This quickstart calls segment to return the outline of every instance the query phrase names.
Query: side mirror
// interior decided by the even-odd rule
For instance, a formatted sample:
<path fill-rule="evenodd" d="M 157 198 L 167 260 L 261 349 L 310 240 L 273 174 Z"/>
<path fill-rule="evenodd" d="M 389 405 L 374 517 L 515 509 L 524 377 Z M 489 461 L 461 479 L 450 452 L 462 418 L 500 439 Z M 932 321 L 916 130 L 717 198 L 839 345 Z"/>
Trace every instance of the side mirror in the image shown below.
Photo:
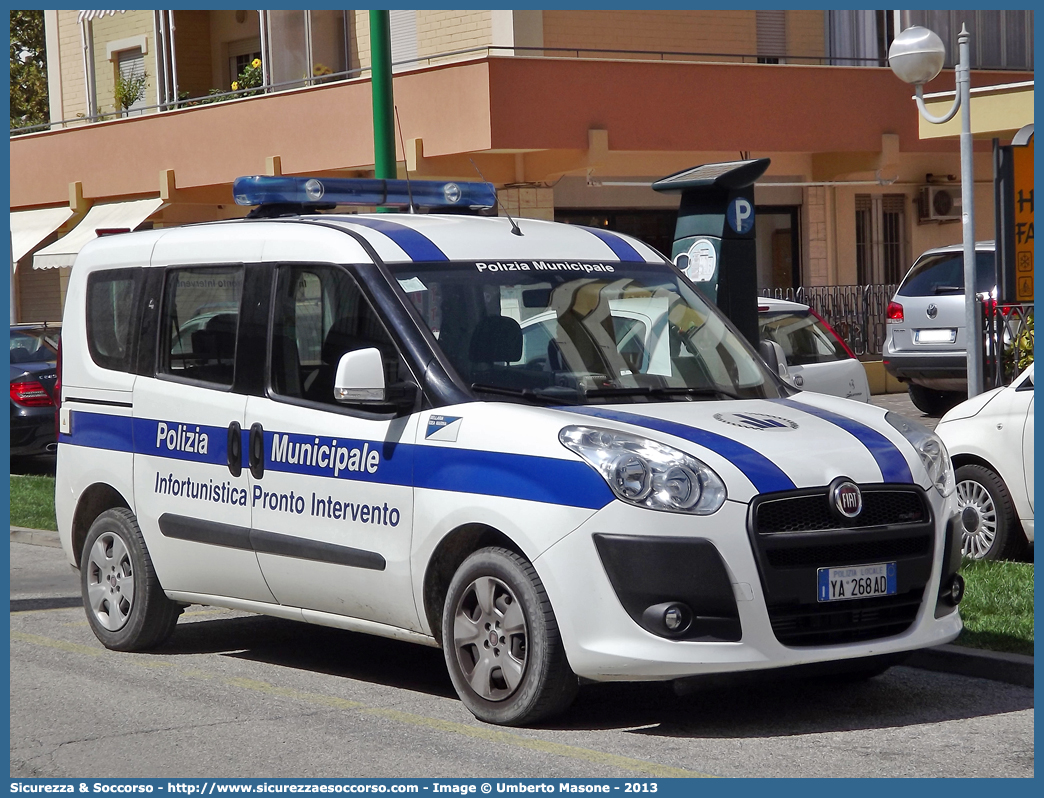
<path fill-rule="evenodd" d="M 333 392 L 336 401 L 348 404 L 381 404 L 386 402 L 386 394 L 383 363 L 380 351 L 374 347 L 344 353 L 340 358 L 336 368 Z"/>
<path fill-rule="evenodd" d="M 762 338 L 759 342 L 759 353 L 771 371 L 776 374 L 785 382 L 789 385 L 793 385 L 786 362 L 785 354 L 778 343 Z"/>

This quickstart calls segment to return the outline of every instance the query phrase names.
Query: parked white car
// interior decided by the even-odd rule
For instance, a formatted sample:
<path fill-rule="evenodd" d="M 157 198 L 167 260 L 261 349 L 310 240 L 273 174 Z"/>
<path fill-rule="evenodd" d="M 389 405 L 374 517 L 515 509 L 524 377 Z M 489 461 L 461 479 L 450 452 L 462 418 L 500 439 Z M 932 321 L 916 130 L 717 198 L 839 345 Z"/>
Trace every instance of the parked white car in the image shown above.
<path fill-rule="evenodd" d="M 1033 539 L 1034 511 L 1034 417 L 1033 364 L 1008 386 L 983 393 L 958 405 L 943 416 L 936 429 L 950 452 L 956 472 L 957 494 L 964 540 L 963 551 L 966 556 L 976 559 L 1001 559 L 1018 557 Z"/>
<path fill-rule="evenodd" d="M 866 402 L 870 401 L 870 392 L 865 368 L 836 331 L 809 306 L 795 302 L 761 297 L 759 301 L 758 316 L 761 339 L 778 343 L 783 350 L 791 382 L 800 389 Z"/>

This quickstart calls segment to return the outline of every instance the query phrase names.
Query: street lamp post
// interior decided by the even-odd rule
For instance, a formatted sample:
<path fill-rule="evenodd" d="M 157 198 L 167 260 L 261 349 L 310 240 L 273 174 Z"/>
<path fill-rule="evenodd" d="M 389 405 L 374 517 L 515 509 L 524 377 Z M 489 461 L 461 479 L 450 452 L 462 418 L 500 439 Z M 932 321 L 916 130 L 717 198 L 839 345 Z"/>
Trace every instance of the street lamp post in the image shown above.
<path fill-rule="evenodd" d="M 970 119 L 970 64 L 969 49 L 970 35 L 963 24 L 958 38 L 959 61 L 956 67 L 956 89 L 954 103 L 946 114 L 938 118 L 928 112 L 923 100 L 923 85 L 939 75 L 945 60 L 945 46 L 937 34 L 920 26 L 909 27 L 895 37 L 889 51 L 889 63 L 894 73 L 905 82 L 914 84 L 916 103 L 922 117 L 932 124 L 942 124 L 953 118 L 958 110 L 962 110 L 960 142 L 962 211 L 968 397 L 976 396 L 983 391 L 982 328 L 976 292 L 973 152 Z"/>

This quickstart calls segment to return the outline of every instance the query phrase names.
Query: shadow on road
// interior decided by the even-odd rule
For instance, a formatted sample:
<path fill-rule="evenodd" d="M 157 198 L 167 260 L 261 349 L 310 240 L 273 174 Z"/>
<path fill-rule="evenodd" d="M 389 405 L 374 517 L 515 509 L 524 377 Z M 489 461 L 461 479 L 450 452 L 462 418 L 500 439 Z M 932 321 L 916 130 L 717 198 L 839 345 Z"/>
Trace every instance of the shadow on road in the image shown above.
<path fill-rule="evenodd" d="M 636 734 L 678 738 L 724 738 L 773 737 L 919 725 L 1001 714 L 1033 708 L 1033 691 L 978 679 L 897 667 L 878 677 L 857 683 L 826 679 L 779 679 L 770 674 L 747 675 L 730 683 L 729 678 L 716 678 L 704 688 L 679 697 L 669 683 L 606 683 L 585 685 L 569 712 L 542 727 L 563 730 L 596 730 L 627 729 Z M 285 620 L 260 616 L 234 619 L 198 620 L 179 624 L 173 637 L 154 653 L 166 655 L 226 652 L 228 656 L 421 692 L 444 698 L 455 697 L 440 650 L 403 642 Z"/>

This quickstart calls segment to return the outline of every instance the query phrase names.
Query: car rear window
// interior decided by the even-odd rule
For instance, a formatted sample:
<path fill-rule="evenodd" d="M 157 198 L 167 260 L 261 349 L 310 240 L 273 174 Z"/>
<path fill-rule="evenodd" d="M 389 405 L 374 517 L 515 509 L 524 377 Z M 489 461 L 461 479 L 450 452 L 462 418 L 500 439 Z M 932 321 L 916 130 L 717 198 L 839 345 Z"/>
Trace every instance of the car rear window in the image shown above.
<path fill-rule="evenodd" d="M 787 311 L 769 312 L 763 311 L 759 313 L 759 323 L 761 338 L 776 342 L 782 348 L 788 366 L 800 366 L 848 359 L 849 355 L 840 342 L 817 317 L 808 311 L 789 310 Z"/>
<path fill-rule="evenodd" d="M 56 362 L 57 356 L 57 349 L 46 339 L 44 331 L 22 330 L 11 330 L 10 355 L 10 363 L 42 362 Z"/>
<path fill-rule="evenodd" d="M 963 252 L 951 252 L 924 257 L 914 264 L 904 280 L 897 293 L 902 296 L 933 296 L 964 293 Z M 996 285 L 995 256 L 994 252 L 976 252 L 976 293 L 992 292 Z"/>

